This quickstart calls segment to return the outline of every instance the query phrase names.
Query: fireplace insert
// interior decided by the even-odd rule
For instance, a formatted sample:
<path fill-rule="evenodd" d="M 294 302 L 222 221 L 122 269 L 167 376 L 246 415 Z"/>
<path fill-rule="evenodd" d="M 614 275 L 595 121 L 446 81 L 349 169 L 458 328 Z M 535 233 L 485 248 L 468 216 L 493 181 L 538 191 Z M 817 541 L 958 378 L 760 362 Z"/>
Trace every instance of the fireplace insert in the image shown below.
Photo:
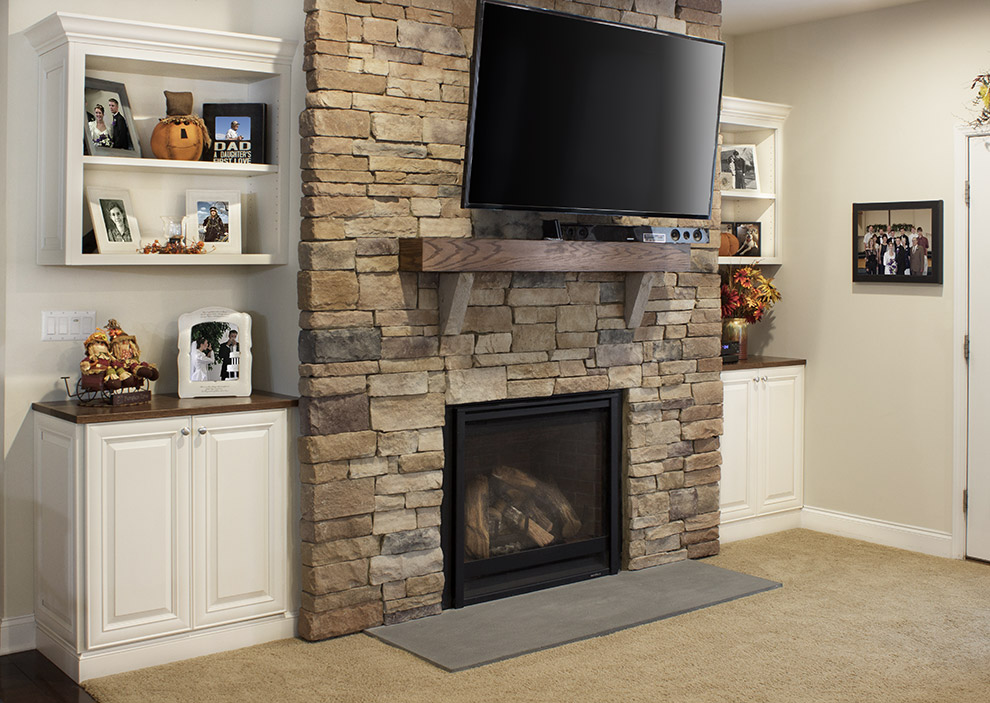
<path fill-rule="evenodd" d="M 621 392 L 604 392 L 449 406 L 445 434 L 446 455 L 442 536 L 446 577 L 444 607 L 457 607 L 617 572 L 619 567 L 619 477 Z"/>

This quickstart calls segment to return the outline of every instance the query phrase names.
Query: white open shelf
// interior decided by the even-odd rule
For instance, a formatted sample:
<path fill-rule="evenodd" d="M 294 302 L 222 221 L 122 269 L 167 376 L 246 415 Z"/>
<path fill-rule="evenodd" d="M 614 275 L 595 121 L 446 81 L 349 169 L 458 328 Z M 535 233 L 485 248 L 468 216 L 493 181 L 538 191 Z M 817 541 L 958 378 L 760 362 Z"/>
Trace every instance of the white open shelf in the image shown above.
<path fill-rule="evenodd" d="M 760 222 L 760 257 L 719 257 L 718 264 L 761 264 L 776 265 L 782 263 L 782 239 L 777 227 L 780 204 L 783 125 L 790 110 L 789 106 L 739 98 L 723 96 L 720 129 L 724 145 L 755 145 L 758 191 L 721 190 L 721 219 L 723 223 Z"/>
<path fill-rule="evenodd" d="M 124 21 L 57 12 L 28 29 L 25 34 L 39 55 L 39 121 L 40 149 L 37 263 L 51 265 L 279 265 L 288 262 L 289 170 L 278 166 L 289 155 L 293 121 L 281 108 L 289 105 L 292 61 L 297 43 L 282 39 L 131 21 Z M 242 254 L 187 255 L 82 254 L 83 235 L 92 228 L 84 191 L 90 186 L 123 188 L 129 193 L 143 244 L 162 239 L 162 216 L 186 216 L 186 190 L 237 190 L 241 197 Z M 193 92 L 195 113 L 201 115 L 203 103 L 264 103 L 267 107 L 266 125 L 267 163 L 240 164 L 155 159 L 150 148 L 151 132 L 165 113 L 164 90 Z M 124 84 L 143 158 L 92 156 L 83 154 L 83 135 L 86 124 L 84 90 L 87 77 Z"/>

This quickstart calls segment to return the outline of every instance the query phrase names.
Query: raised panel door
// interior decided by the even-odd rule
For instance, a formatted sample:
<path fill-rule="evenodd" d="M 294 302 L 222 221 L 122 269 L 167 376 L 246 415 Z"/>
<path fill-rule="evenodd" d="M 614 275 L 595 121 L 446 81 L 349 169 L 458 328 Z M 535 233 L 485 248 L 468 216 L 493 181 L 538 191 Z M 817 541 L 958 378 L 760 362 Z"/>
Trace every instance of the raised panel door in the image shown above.
<path fill-rule="evenodd" d="M 762 514 L 798 507 L 802 504 L 803 450 L 804 367 L 763 368 L 760 373 L 761 471 L 758 511 Z"/>
<path fill-rule="evenodd" d="M 185 631 L 191 627 L 189 575 L 190 431 L 188 418 L 88 425 L 87 429 L 87 521 L 88 643 L 90 648 Z"/>
<path fill-rule="evenodd" d="M 723 403 L 724 429 L 720 444 L 722 459 L 720 490 L 720 503 L 723 523 L 756 515 L 757 488 L 756 483 L 757 442 L 757 401 L 754 371 L 731 371 L 722 373 L 723 387 Z"/>
<path fill-rule="evenodd" d="M 213 625 L 283 612 L 285 608 L 287 478 L 285 448 L 285 413 L 278 411 L 205 416 L 194 418 L 194 580 L 195 626 Z"/>

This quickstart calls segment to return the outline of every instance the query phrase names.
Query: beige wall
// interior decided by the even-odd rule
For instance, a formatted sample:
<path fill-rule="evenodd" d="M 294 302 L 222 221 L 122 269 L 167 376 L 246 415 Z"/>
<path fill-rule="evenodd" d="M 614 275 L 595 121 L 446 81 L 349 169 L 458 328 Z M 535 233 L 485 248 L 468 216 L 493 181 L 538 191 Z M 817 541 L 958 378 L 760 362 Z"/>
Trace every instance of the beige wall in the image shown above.
<path fill-rule="evenodd" d="M 809 506 L 945 532 L 952 530 L 953 396 L 951 367 L 959 351 L 953 339 L 954 256 L 966 233 L 954 231 L 954 128 L 972 118 L 970 82 L 975 75 L 988 69 L 985 28 L 990 20 L 990 4 L 979 0 L 931 0 L 916 4 L 736 38 L 733 45 L 735 95 L 793 105 L 786 127 L 781 231 L 785 260 L 777 279 L 784 296 L 771 322 L 755 327 L 754 344 L 759 352 L 808 358 L 807 381 L 805 500 Z M 923 200 L 944 199 L 944 286 L 851 283 L 851 203 L 856 202 Z"/>
<path fill-rule="evenodd" d="M 52 309 L 93 309 L 101 326 L 111 316 L 140 341 L 143 358 L 159 364 L 163 376 L 153 389 L 158 392 L 176 392 L 177 316 L 207 305 L 221 305 L 251 312 L 254 325 L 254 388 L 295 394 L 298 379 L 296 286 L 298 226 L 294 204 L 300 197 L 299 178 L 293 177 L 288 207 L 292 208 L 290 265 L 260 269 L 253 267 L 154 267 L 42 267 L 35 264 L 35 216 L 38 149 L 34 133 L 37 98 L 37 56 L 23 35 L 26 28 L 57 10 L 85 14 L 99 14 L 93 3 L 80 0 L 10 0 L 8 58 L 11 68 L 5 93 L 13 112 L 4 132 L 7 152 L 7 197 L 12 206 L 6 214 L 6 233 L 0 255 L 7 262 L 0 275 L 6 282 L 0 361 L 6 348 L 2 402 L 4 428 L 2 610 L 5 618 L 33 612 L 32 487 L 32 428 L 30 408 L 32 401 L 65 399 L 60 375 L 77 376 L 82 350 L 80 342 L 40 342 L 40 311 Z M 303 3 L 175 0 L 169 3 L 116 3 L 112 17 L 290 38 L 302 42 Z M 287 113 L 293 128 L 306 96 L 298 49 L 292 107 Z M 298 139 L 293 138 L 289 162 L 281 165 L 299 173 Z"/>

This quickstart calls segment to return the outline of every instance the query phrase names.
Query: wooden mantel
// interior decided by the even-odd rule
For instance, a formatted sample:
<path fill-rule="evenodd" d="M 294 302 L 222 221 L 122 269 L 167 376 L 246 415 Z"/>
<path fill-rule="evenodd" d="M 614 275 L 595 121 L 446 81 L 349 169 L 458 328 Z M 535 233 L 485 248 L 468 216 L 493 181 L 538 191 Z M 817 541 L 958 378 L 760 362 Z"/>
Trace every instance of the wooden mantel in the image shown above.
<path fill-rule="evenodd" d="M 627 272 L 625 320 L 628 328 L 637 327 L 641 321 L 657 272 L 686 272 L 690 266 L 690 245 L 635 242 L 589 242 L 583 241 L 419 238 L 399 240 L 399 269 L 405 271 L 440 273 L 439 291 L 441 335 L 460 334 L 472 287 L 475 272 L 543 272 L 564 271 Z"/>

